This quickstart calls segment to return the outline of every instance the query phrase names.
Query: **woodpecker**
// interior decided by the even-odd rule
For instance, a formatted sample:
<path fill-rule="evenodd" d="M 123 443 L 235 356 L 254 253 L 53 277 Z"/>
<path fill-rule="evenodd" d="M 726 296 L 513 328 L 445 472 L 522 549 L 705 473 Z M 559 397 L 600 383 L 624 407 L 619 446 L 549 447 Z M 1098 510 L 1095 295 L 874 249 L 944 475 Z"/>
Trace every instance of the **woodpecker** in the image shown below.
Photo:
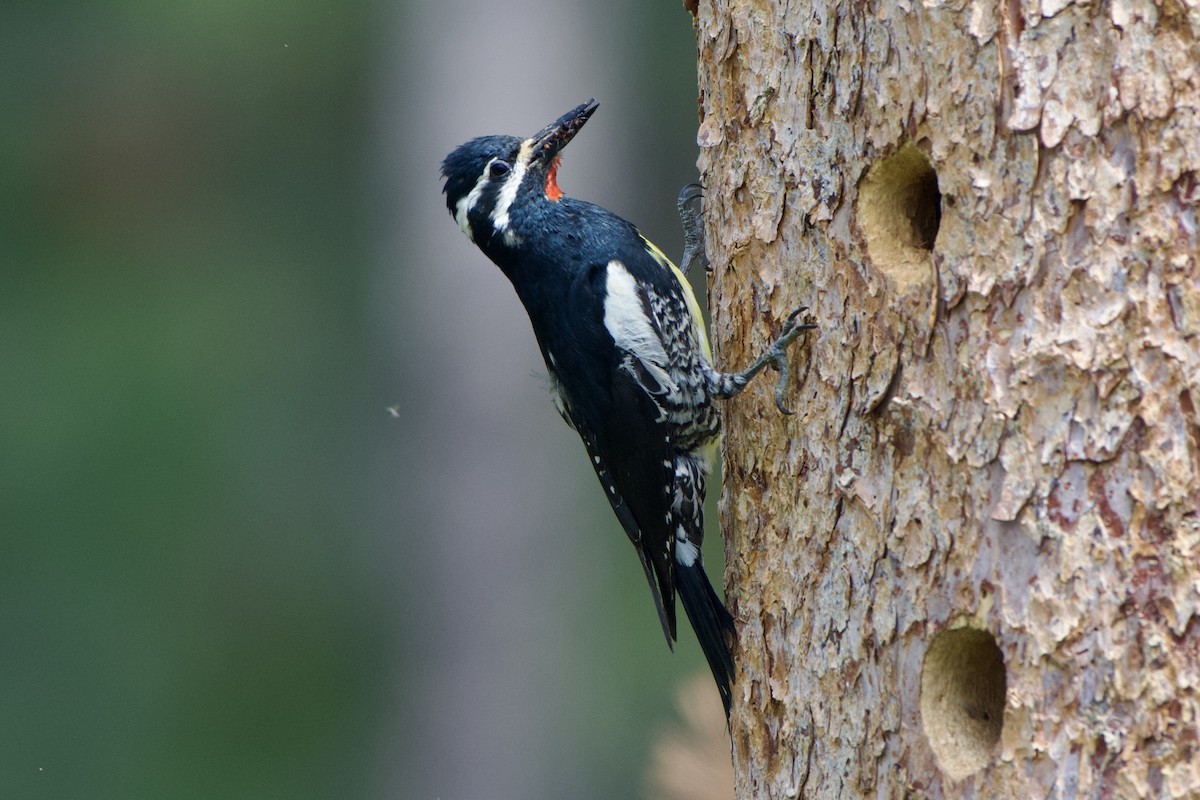
<path fill-rule="evenodd" d="M 553 399 L 564 421 L 578 433 L 613 510 L 639 556 L 668 645 L 676 641 L 676 595 L 690 620 L 717 685 L 728 718 L 731 706 L 734 665 L 729 639 L 735 635 L 733 620 L 705 574 L 701 552 L 705 482 L 715 459 L 721 421 L 714 400 L 734 397 L 768 364 L 781 372 L 775 400 L 781 411 L 788 378 L 785 350 L 806 327 L 796 320 L 803 307 L 788 317 L 780 337 L 743 373 L 716 372 L 699 305 L 683 273 L 630 222 L 594 204 L 564 196 L 557 183 L 561 152 L 599 107 L 593 99 L 576 107 L 529 138 L 495 135 L 476 138 L 453 150 L 441 165 L 447 208 L 465 235 L 508 277 L 526 310 L 548 372 Z M 683 264 L 703 259 L 703 233 L 691 204 L 698 187 L 686 187 L 679 200 L 688 247 Z"/>

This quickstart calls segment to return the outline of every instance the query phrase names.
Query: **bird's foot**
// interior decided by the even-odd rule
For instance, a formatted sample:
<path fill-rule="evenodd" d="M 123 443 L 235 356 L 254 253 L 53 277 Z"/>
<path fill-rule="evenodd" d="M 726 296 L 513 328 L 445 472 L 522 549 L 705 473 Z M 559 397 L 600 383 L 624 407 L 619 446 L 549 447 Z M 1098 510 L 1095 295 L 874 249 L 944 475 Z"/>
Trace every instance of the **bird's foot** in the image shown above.
<path fill-rule="evenodd" d="M 705 250 L 705 235 L 702 216 L 703 204 L 703 188 L 698 184 L 693 183 L 684 186 L 679 195 L 677 205 L 684 233 L 684 249 L 680 266 L 684 274 L 691 274 L 691 270 L 697 266 L 707 270 L 708 262 Z"/>
<path fill-rule="evenodd" d="M 802 306 L 793 311 L 785 321 L 781 335 L 770 345 L 748 369 L 731 377 L 730 385 L 738 387 L 727 396 L 738 393 L 760 372 L 769 365 L 780 373 L 774 392 L 774 396 L 777 407 L 783 414 L 791 416 L 794 412 L 785 405 L 786 392 L 790 381 L 790 364 L 787 357 L 787 349 L 804 331 L 815 328 L 814 324 L 800 323 L 800 316 L 808 307 Z"/>

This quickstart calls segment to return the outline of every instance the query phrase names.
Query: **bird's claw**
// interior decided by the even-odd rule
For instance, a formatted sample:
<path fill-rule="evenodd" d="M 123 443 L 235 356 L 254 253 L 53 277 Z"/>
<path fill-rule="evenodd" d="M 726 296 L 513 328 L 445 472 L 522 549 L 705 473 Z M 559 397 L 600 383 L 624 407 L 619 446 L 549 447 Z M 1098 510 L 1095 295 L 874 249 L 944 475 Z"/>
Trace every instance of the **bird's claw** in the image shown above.
<path fill-rule="evenodd" d="M 808 306 L 801 306 L 794 310 L 785 321 L 781 335 L 769 349 L 767 354 L 770 365 L 780 373 L 774 394 L 777 407 L 783 415 L 794 415 L 795 412 L 787 407 L 784 401 L 790 378 L 790 365 L 786 357 L 786 349 L 803 331 L 815 328 L 815 324 L 800 324 L 799 320 L 802 314 L 807 310 Z"/>
<path fill-rule="evenodd" d="M 697 202 L 703 199 L 703 188 L 698 184 L 693 183 L 684 186 L 678 197 L 677 206 L 684 232 L 685 247 L 681 263 L 682 273 L 689 274 L 696 263 L 707 269 L 707 257 L 705 251 L 704 229 L 701 217 L 703 207 Z"/>
<path fill-rule="evenodd" d="M 783 327 L 783 332 L 780 338 L 781 340 L 786 339 L 789 343 L 798 337 L 799 333 L 804 330 L 813 329 L 817 326 L 813 324 L 800 324 L 799 321 L 801 315 L 808 310 L 808 306 L 800 306 L 793 311 L 787 318 Z"/>
<path fill-rule="evenodd" d="M 787 407 L 784 400 L 788 387 L 790 374 L 790 370 L 786 359 L 782 359 L 773 363 L 780 374 L 775 391 L 775 402 L 778 409 L 783 415 L 792 416 L 795 412 Z"/>
<path fill-rule="evenodd" d="M 681 214 L 696 200 L 703 198 L 703 187 L 697 183 L 689 183 L 682 188 L 678 197 L 677 204 Z"/>

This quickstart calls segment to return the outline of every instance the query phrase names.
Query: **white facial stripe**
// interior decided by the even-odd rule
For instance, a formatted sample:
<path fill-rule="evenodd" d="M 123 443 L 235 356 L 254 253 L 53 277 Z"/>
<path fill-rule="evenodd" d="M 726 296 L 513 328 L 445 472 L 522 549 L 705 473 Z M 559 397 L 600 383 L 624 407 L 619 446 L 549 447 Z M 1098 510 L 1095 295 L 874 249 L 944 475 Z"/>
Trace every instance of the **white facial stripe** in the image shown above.
<path fill-rule="evenodd" d="M 498 232 L 504 232 L 508 228 L 510 207 L 515 200 L 520 186 L 525 177 L 534 152 L 535 140 L 531 139 L 522 143 L 509 175 L 501 185 L 498 195 L 496 204 L 491 215 L 494 229 Z"/>
<path fill-rule="evenodd" d="M 469 214 L 480 198 L 484 189 L 488 183 L 488 170 L 486 168 L 471 191 L 456 203 L 455 218 L 460 228 L 469 239 L 474 241 L 469 221 Z"/>
<path fill-rule="evenodd" d="M 664 368 L 668 360 L 663 344 L 648 317 L 635 278 L 620 261 L 614 260 L 608 263 L 606 279 L 606 296 L 604 302 L 604 324 L 617 346 L 633 355 L 649 367 Z"/>

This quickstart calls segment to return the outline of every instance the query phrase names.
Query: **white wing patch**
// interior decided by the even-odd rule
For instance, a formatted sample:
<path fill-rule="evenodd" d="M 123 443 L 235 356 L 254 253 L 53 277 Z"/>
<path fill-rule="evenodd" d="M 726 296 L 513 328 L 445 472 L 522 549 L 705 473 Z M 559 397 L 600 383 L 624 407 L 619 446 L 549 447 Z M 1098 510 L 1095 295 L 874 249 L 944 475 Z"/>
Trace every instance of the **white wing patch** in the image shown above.
<path fill-rule="evenodd" d="M 604 324 L 617 347 L 635 356 L 654 376 L 666 388 L 675 385 L 666 372 L 668 357 L 662 341 L 645 305 L 637 281 L 620 261 L 614 260 L 608 263 L 606 279 L 606 296 L 604 302 Z"/>

